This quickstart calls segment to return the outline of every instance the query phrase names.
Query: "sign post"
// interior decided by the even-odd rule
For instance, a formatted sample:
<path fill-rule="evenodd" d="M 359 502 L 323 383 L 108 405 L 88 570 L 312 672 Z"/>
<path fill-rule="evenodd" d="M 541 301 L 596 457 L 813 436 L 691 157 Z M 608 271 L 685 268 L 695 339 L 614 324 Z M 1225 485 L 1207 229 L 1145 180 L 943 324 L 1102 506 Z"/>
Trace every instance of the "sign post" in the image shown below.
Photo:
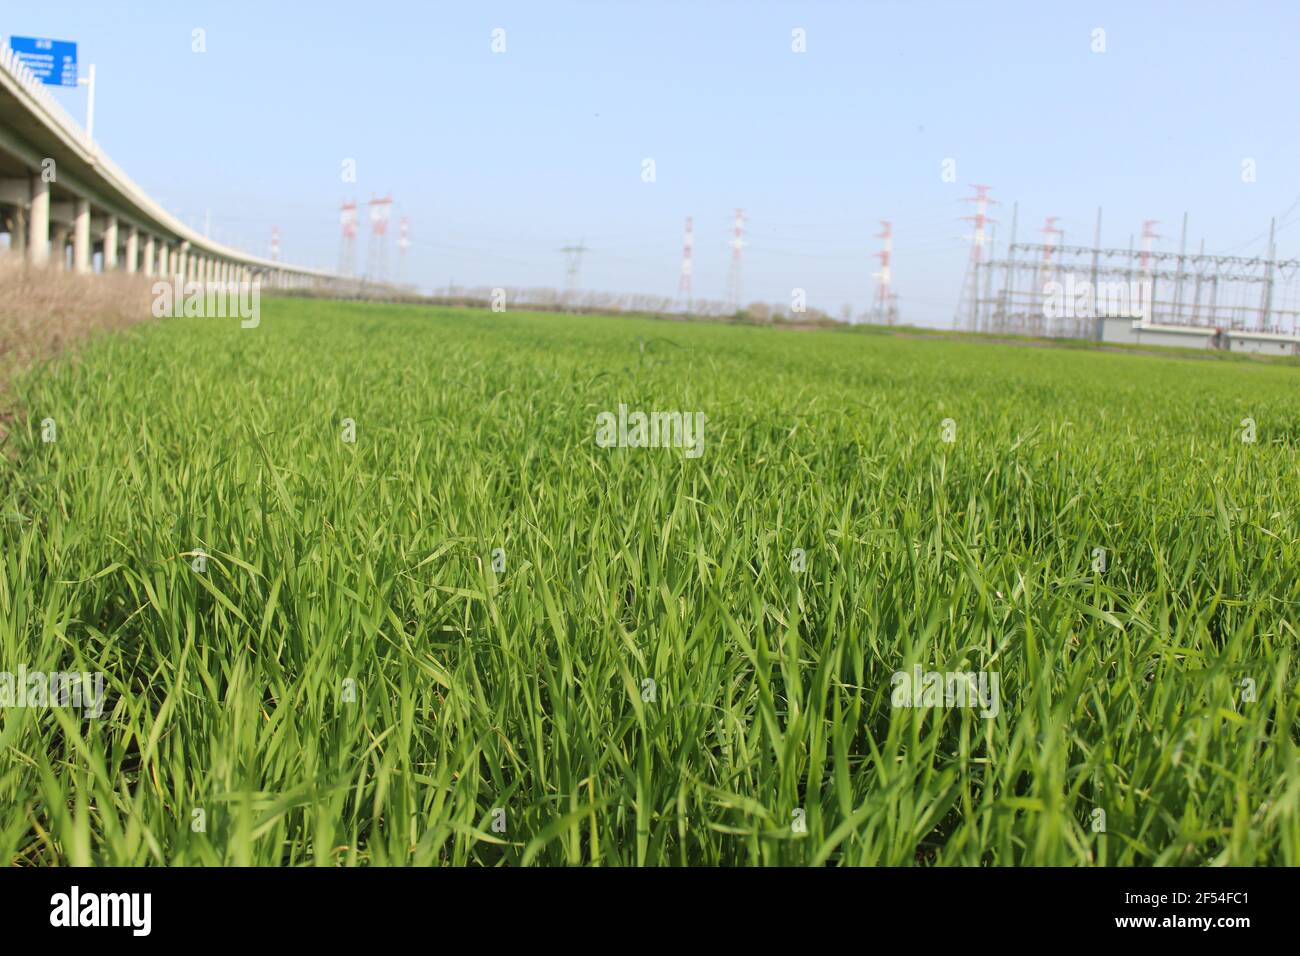
<path fill-rule="evenodd" d="M 95 96 L 95 64 L 88 64 L 88 78 L 78 80 L 78 85 L 86 85 L 88 89 L 86 131 L 88 143 L 93 145 L 94 114 Z"/>

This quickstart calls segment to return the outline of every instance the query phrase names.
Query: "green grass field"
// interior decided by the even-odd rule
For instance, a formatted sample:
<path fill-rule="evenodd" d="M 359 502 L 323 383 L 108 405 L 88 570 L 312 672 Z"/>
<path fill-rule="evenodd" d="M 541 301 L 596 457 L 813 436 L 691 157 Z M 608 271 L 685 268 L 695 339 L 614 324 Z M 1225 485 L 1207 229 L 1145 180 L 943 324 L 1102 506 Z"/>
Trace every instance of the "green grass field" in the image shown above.
<path fill-rule="evenodd" d="M 6 706 L 0 714 L 0 860 L 13 864 L 1094 864 L 1300 864 L 1300 703 L 1295 656 L 1300 605 L 1300 369 L 856 334 L 276 300 L 253 330 L 233 320 L 174 319 L 110 336 L 24 376 L 5 399 L 15 411 L 1 462 L 0 670 L 103 672 L 109 698 L 98 720 L 66 708 Z M 595 417 L 619 407 L 706 413 L 703 450 L 596 447 Z M 1001 706 L 994 718 L 968 707 L 894 707 L 893 674 L 924 669 L 998 674 Z"/>

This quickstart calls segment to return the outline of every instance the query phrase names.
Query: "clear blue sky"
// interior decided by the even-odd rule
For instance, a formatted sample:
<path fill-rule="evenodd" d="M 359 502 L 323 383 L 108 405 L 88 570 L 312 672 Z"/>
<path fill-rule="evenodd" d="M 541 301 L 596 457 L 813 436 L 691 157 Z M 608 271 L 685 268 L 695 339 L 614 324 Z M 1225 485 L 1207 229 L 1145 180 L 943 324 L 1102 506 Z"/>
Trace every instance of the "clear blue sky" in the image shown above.
<path fill-rule="evenodd" d="M 744 298 L 788 302 L 793 286 L 835 315 L 845 301 L 862 311 L 873 296 L 877 219 L 896 222 L 894 283 L 905 321 L 949 322 L 968 253 L 968 184 L 991 183 L 1005 241 L 1012 200 L 1020 203 L 1021 235 L 1057 214 L 1069 240 L 1090 242 L 1096 208 L 1104 205 L 1103 242 L 1125 246 L 1144 218 L 1160 219 L 1161 247 L 1175 248 L 1182 212 L 1190 212 L 1192 244 L 1204 237 L 1208 251 L 1263 252 L 1269 217 L 1289 212 L 1278 240 L 1282 254 L 1299 253 L 1300 131 L 1291 121 L 1300 8 L 1284 2 L 896 3 L 840 2 L 359 2 L 8 0 L 0 33 L 72 39 L 98 71 L 97 140 L 136 181 L 197 227 L 210 209 L 213 235 L 265 254 L 273 224 L 281 226 L 284 259 L 331 268 L 338 262 L 338 203 L 390 192 L 414 231 L 407 277 L 421 285 L 560 286 L 563 243 L 586 238 L 583 287 L 671 295 L 677 287 L 684 216 L 696 217 L 696 296 L 725 298 L 732 208 L 743 205 L 750 217 Z M 84 115 L 84 91 L 59 92 L 76 117 Z M 358 184 L 340 182 L 343 159 L 357 160 Z M 791 52 L 791 30 L 806 29 L 807 53 Z M 1091 31 L 1105 28 L 1107 52 L 1093 54 Z M 507 52 L 491 52 L 491 31 L 505 29 Z M 957 183 L 942 182 L 941 162 L 956 159 Z M 657 182 L 642 183 L 642 159 L 655 159 Z M 191 52 L 193 29 L 205 29 L 207 53 Z M 1241 182 L 1246 157 L 1257 163 L 1257 182 Z"/>

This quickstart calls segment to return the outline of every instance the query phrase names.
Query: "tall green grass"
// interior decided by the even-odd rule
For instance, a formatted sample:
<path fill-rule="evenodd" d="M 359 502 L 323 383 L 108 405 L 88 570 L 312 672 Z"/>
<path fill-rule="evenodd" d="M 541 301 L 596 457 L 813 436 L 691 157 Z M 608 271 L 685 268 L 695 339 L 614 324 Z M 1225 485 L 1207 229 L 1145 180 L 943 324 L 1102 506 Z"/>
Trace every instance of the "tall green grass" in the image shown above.
<path fill-rule="evenodd" d="M 219 320 L 172 320 L 100 340 L 18 382 L 0 481 L 0 669 L 103 671 L 110 691 L 101 720 L 58 709 L 0 710 L 0 860 L 17 864 L 1119 864 L 1300 864 L 1297 631 L 1300 614 L 1300 374 L 1297 369 L 845 334 L 273 300 L 256 330 Z M 595 416 L 618 407 L 706 413 L 704 456 L 691 461 L 674 449 L 598 449 Z M 998 672 L 1002 710 L 991 720 L 970 709 L 891 707 L 891 675 L 919 663 L 925 670 Z M 57 442 L 40 440 L 45 417 L 57 422 Z M 1256 420 L 1257 441 L 1240 441 L 1244 418 Z M 792 550 L 806 551 L 806 571 L 792 571 Z"/>

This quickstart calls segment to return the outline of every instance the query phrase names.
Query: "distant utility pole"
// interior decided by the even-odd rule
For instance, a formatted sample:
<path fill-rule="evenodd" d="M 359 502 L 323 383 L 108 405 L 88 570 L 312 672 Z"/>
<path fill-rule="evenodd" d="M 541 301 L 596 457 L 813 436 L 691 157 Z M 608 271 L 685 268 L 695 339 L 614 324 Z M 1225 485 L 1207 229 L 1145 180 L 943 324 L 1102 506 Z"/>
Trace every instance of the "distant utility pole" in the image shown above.
<path fill-rule="evenodd" d="M 380 199 L 373 197 L 369 204 L 369 215 L 371 226 L 371 233 L 368 252 L 367 277 L 374 281 L 386 281 L 388 271 L 387 230 L 392 208 L 391 195 Z"/>
<path fill-rule="evenodd" d="M 566 256 L 566 301 L 571 301 L 576 294 L 579 284 L 579 274 L 583 254 L 588 250 L 583 239 L 577 245 L 571 244 L 561 248 L 561 252 Z"/>
<path fill-rule="evenodd" d="M 1155 289 L 1157 278 L 1153 269 L 1153 244 L 1155 239 L 1162 238 L 1152 228 L 1160 222 L 1156 220 L 1144 220 L 1141 237 L 1142 241 L 1142 250 L 1139 262 L 1139 270 L 1142 281 L 1141 294 L 1149 299 L 1149 310 L 1151 317 L 1155 315 L 1154 311 L 1156 295 Z"/>
<path fill-rule="evenodd" d="M 1095 297 L 1097 287 L 1099 262 L 1103 208 L 1099 206 L 1097 212 L 1094 230 L 1093 250 L 1091 259 L 1090 278 L 1091 286 Z"/>
<path fill-rule="evenodd" d="M 1182 295 L 1186 250 L 1188 219 L 1188 213 L 1184 211 L 1180 233 L 1179 252 L 1175 277 L 1175 286 L 1171 313 L 1173 322 L 1181 324 Z M 1272 254 L 1270 250 L 1270 259 Z"/>
<path fill-rule="evenodd" d="M 734 312 L 740 312 L 742 298 L 742 279 L 743 249 L 744 243 L 743 234 L 745 214 L 743 209 L 737 208 L 735 214 L 732 247 L 732 254 L 728 285 L 729 299 Z"/>
<path fill-rule="evenodd" d="M 409 217 L 403 215 L 399 221 L 399 231 L 398 246 L 399 258 L 397 276 L 398 282 L 402 281 L 405 275 L 406 258 L 410 246 L 409 229 Z"/>
<path fill-rule="evenodd" d="M 341 232 L 339 263 L 338 269 L 341 275 L 349 277 L 355 275 L 356 265 L 356 240 L 358 228 L 357 203 L 353 201 L 342 203 L 340 216 Z"/>
<path fill-rule="evenodd" d="M 1273 317 L 1274 272 L 1276 264 L 1276 245 L 1275 241 L 1276 225 L 1276 218 L 1270 220 L 1269 235 L 1266 265 L 1266 273 L 1259 324 L 1260 329 L 1271 332 Z"/>
<path fill-rule="evenodd" d="M 891 293 L 892 224 L 893 222 L 881 220 L 882 232 L 876 235 L 882 242 L 882 249 L 874 255 L 881 261 L 880 271 L 873 274 L 878 280 L 878 288 L 876 312 L 880 320 L 892 326 L 895 318 Z"/>
<path fill-rule="evenodd" d="M 693 217 L 687 217 L 685 223 L 685 230 L 681 273 L 678 290 L 679 297 L 685 304 L 687 312 L 691 311 L 692 301 L 693 241 Z"/>
<path fill-rule="evenodd" d="M 973 197 L 965 197 L 964 201 L 975 203 L 976 211 L 974 215 L 960 218 L 974 223 L 973 242 L 962 295 L 954 325 L 960 325 L 964 314 L 969 328 L 974 331 L 978 326 L 980 300 L 979 289 L 979 275 L 984 256 L 983 251 L 985 243 L 985 226 L 995 221 L 986 216 L 987 205 L 998 203 L 987 196 L 991 186 L 976 184 L 971 186 L 975 193 Z"/>
<path fill-rule="evenodd" d="M 280 231 L 278 226 L 273 226 L 271 239 L 270 252 L 270 256 L 273 261 L 279 261 L 280 255 Z"/>

